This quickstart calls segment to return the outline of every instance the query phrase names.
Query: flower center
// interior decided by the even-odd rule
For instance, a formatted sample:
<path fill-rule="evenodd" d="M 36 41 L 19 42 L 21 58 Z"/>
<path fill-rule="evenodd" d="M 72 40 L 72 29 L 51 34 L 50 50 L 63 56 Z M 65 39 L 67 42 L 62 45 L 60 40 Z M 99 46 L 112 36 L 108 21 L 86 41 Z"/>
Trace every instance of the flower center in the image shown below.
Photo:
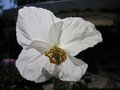
<path fill-rule="evenodd" d="M 66 53 L 63 49 L 56 47 L 53 48 L 49 50 L 44 52 L 45 53 L 45 57 L 46 55 L 49 59 L 51 64 L 52 63 L 58 65 L 59 65 L 67 59 L 66 54 Z"/>

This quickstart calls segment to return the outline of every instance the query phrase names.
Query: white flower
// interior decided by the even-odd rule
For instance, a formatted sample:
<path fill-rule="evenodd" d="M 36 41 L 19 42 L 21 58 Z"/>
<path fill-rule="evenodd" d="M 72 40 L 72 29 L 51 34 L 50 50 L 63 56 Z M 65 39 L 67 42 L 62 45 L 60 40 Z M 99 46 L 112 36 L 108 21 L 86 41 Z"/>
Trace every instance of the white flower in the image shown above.
<path fill-rule="evenodd" d="M 23 49 L 16 62 L 16 65 L 20 73 L 25 79 L 37 82 L 43 82 L 54 76 L 64 81 L 79 81 L 86 71 L 87 67 L 88 67 L 86 63 L 74 57 L 72 57 L 76 55 L 80 52 L 88 48 L 88 47 L 92 47 L 97 43 L 102 41 L 102 38 L 100 32 L 96 30 L 94 25 L 91 23 L 82 19 L 83 18 L 74 17 L 73 19 L 73 17 L 62 19 L 55 17 L 53 13 L 48 10 L 40 8 L 32 7 L 25 7 L 21 9 L 20 8 L 18 15 L 17 26 L 16 24 L 17 39 L 18 43 L 23 47 Z"/>

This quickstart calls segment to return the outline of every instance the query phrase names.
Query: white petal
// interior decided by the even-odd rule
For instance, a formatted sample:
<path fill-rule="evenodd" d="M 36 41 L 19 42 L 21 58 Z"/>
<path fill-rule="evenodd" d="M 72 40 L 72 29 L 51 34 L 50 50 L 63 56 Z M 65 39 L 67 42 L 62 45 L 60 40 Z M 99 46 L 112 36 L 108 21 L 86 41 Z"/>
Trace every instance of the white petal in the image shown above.
<path fill-rule="evenodd" d="M 55 71 L 54 67 L 54 64 L 52 64 L 50 63 L 48 58 L 43 55 L 42 55 L 37 51 L 35 49 L 31 49 L 27 50 L 23 49 L 16 62 L 16 66 L 18 69 L 23 78 L 27 79 L 28 80 L 34 81 L 38 83 L 39 82 L 43 82 L 47 80 L 54 75 L 54 69 Z"/>
<path fill-rule="evenodd" d="M 64 62 L 63 62 L 61 66 L 61 70 L 59 74 L 59 79 L 65 81 L 79 81 L 81 78 L 85 73 L 87 69 L 88 65 L 82 61 L 77 59 L 73 57 L 69 57 L 71 58 L 67 57 L 69 58 Z M 72 62 L 74 59 L 74 63 Z"/>
<path fill-rule="evenodd" d="M 49 35 L 51 40 L 53 44 L 58 44 L 59 43 L 59 39 L 62 31 L 63 22 L 61 21 L 59 22 L 58 22 L 54 24 L 50 27 Z"/>
<path fill-rule="evenodd" d="M 61 19 L 56 18 L 51 11 L 45 9 L 33 7 L 25 7 L 21 9 L 20 9 L 18 14 L 17 25 L 16 23 L 17 39 L 19 44 L 23 47 L 25 47 L 30 44 L 32 40 L 36 40 L 45 42 L 49 42 L 50 41 L 49 38 L 49 32 L 50 26 L 54 23 L 59 21 Z"/>
<path fill-rule="evenodd" d="M 96 30 L 94 25 L 91 23 L 84 20 L 80 18 L 67 18 L 63 20 L 64 24 L 63 22 L 63 30 L 61 34 L 60 40 L 61 48 L 65 49 L 73 56 L 77 55 L 77 54 L 83 50 L 87 49 L 88 47 L 92 47 L 99 42 L 103 41 L 102 40 L 102 38 L 100 32 Z"/>
<path fill-rule="evenodd" d="M 50 48 L 50 45 L 47 43 L 40 41 L 35 40 L 33 41 L 32 42 L 27 48 L 27 50 L 33 48 L 37 50 L 42 54 L 44 54 L 44 52 Z"/>

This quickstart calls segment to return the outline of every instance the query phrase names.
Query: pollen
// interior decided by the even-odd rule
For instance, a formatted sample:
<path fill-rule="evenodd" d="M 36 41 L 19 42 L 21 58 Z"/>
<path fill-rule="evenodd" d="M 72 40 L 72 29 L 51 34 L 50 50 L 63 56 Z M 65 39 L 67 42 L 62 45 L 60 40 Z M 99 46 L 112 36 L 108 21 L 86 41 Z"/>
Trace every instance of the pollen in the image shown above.
<path fill-rule="evenodd" d="M 54 64 L 59 65 L 63 62 L 65 62 L 66 58 L 67 60 L 66 53 L 63 49 L 57 47 L 53 47 L 55 48 L 51 48 L 50 50 L 43 52 L 45 53 L 45 57 L 46 56 L 49 58 L 50 62 L 50 63 Z"/>

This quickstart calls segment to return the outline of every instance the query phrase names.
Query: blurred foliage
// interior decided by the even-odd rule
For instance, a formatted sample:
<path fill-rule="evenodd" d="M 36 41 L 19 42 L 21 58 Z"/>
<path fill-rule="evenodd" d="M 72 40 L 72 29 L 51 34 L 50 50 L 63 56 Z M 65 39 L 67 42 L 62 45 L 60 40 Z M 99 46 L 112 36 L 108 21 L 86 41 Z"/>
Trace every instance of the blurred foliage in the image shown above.
<path fill-rule="evenodd" d="M 38 84 L 31 81 L 28 81 L 22 78 L 17 70 L 15 66 L 7 65 L 9 66 L 1 65 L 0 66 L 0 90 L 39 90 L 37 89 L 42 90 L 44 90 L 42 88 L 42 84 Z"/>
<path fill-rule="evenodd" d="M 20 53 L 21 48 L 18 44 L 16 40 L 16 33 L 15 29 L 16 21 L 14 19 L 6 18 L 2 16 L 0 16 L 0 60 L 4 58 L 10 57 L 11 58 L 17 58 L 18 54 L 19 53 Z"/>

